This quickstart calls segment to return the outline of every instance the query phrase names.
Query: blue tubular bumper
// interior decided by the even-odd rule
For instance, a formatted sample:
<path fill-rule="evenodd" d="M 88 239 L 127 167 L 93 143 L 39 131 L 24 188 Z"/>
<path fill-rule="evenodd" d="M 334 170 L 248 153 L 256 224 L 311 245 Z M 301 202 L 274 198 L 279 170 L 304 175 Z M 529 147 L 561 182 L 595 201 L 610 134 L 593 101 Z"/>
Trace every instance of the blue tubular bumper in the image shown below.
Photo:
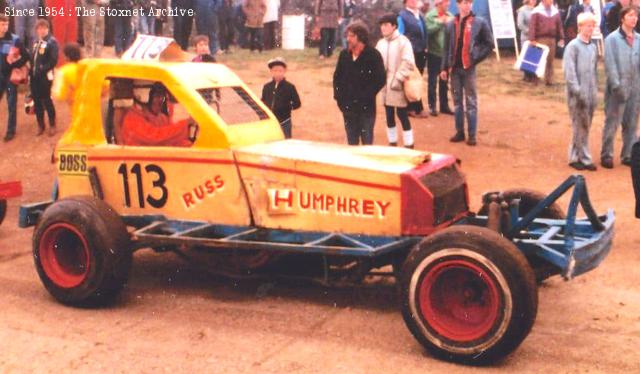
<path fill-rule="evenodd" d="M 44 202 L 40 202 L 31 204 L 22 205 L 19 210 L 19 217 L 18 224 L 20 228 L 27 228 L 36 225 L 40 217 L 46 208 L 54 202 L 52 200 Z"/>
<path fill-rule="evenodd" d="M 511 208 L 511 228 L 503 234 L 513 241 L 524 254 L 530 256 L 535 256 L 559 268 L 563 277 L 568 280 L 591 270 L 598 266 L 610 251 L 614 234 L 614 223 L 615 219 L 613 211 L 609 210 L 606 215 L 598 216 L 592 206 L 588 194 L 584 177 L 580 175 L 574 175 L 569 178 L 527 213 L 524 217 L 520 216 L 517 204 Z M 567 212 L 566 220 L 537 218 L 545 209 L 554 203 L 572 187 L 573 191 Z M 578 206 L 583 208 L 586 218 L 582 219 L 576 219 Z M 486 217 L 476 217 L 476 221 L 486 219 Z"/>
<path fill-rule="evenodd" d="M 567 280 L 585 273 L 597 267 L 609 253 L 614 235 L 614 223 L 615 219 L 613 211 L 609 210 L 607 214 L 599 217 L 605 229 L 599 231 L 594 229 L 589 219 L 582 219 L 574 222 L 573 244 L 569 246 L 570 238 L 566 235 L 568 220 L 537 219 L 527 228 L 527 238 L 513 238 L 514 243 L 526 254 L 534 255 L 562 269 L 561 275 Z"/>

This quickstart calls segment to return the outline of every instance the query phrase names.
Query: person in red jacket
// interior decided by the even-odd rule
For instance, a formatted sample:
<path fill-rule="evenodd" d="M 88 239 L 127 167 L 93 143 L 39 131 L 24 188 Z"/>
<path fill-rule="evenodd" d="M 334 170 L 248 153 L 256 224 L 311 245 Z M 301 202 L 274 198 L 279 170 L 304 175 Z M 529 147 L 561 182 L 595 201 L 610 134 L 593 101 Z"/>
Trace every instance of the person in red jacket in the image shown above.
<path fill-rule="evenodd" d="M 122 144 L 133 146 L 163 146 L 188 147 L 193 144 L 189 138 L 189 126 L 187 120 L 183 120 L 175 123 L 171 123 L 169 95 L 165 87 L 161 83 L 157 83 L 152 86 L 149 95 L 149 99 L 147 104 L 140 107 L 135 106 L 128 111 L 123 120 L 122 131 Z"/>

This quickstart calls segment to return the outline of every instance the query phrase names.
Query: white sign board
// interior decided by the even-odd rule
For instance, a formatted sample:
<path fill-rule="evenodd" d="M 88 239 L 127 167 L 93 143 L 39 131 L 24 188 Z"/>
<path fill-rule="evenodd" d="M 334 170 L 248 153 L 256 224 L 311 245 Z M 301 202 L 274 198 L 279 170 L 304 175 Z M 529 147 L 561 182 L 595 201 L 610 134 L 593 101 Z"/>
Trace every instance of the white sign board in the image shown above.
<path fill-rule="evenodd" d="M 516 31 L 511 0 L 488 0 L 492 28 L 495 39 L 509 39 L 516 38 Z"/>
<path fill-rule="evenodd" d="M 283 15 L 282 28 L 282 49 L 289 50 L 304 49 L 305 37 L 305 22 L 304 15 Z"/>
<path fill-rule="evenodd" d="M 516 50 L 516 54 L 518 54 L 518 45 L 516 40 L 517 36 L 516 31 L 511 0 L 488 0 L 489 9 L 494 40 L 495 51 L 497 56 L 498 61 L 500 61 L 500 57 L 497 39 L 513 39 Z"/>

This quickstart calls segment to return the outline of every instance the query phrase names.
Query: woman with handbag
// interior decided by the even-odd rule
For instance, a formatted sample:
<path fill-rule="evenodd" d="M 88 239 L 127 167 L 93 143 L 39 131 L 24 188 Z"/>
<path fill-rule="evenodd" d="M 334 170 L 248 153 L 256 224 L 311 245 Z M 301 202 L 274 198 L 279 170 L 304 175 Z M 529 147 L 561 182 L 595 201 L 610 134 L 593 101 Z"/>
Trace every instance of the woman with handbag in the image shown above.
<path fill-rule="evenodd" d="M 27 75 L 24 70 L 29 59 L 29 55 L 18 36 L 13 34 L 9 33 L 9 19 L 7 16 L 0 14 L 0 101 L 6 92 L 7 96 L 8 112 L 8 120 L 7 131 L 3 141 L 8 142 L 15 137 L 17 117 L 17 84 L 26 83 Z"/>
<path fill-rule="evenodd" d="M 386 85 L 383 89 L 383 102 L 385 106 L 387 125 L 387 135 L 390 146 L 397 146 L 398 140 L 395 118 L 396 114 L 402 126 L 403 144 L 406 148 L 414 148 L 414 139 L 407 108 L 408 104 L 404 86 L 410 76 L 412 71 L 416 71 L 413 51 L 411 43 L 408 38 L 398 32 L 397 17 L 391 14 L 380 17 L 379 24 L 383 38 L 377 43 L 376 48 L 382 56 L 386 73 Z"/>

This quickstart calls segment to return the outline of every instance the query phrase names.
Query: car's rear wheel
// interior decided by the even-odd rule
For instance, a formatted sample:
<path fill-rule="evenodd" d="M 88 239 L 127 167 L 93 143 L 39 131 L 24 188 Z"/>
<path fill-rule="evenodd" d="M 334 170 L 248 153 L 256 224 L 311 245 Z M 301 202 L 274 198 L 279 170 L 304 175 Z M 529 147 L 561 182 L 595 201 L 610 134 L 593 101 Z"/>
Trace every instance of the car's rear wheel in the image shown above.
<path fill-rule="evenodd" d="M 95 198 L 82 196 L 63 199 L 55 202 L 45 210 L 34 233 L 33 244 L 34 261 L 39 275 L 46 289 L 60 302 L 71 305 L 100 304 L 111 301 L 124 286 L 127 280 L 132 258 L 129 235 L 119 215 L 103 202 Z"/>
<path fill-rule="evenodd" d="M 534 275 L 524 256 L 512 243 L 498 234 L 486 228 L 471 226 L 457 226 L 448 228 L 425 239 L 412 250 L 403 267 L 400 285 L 403 317 L 409 329 L 421 344 L 436 356 L 456 362 L 478 364 L 491 362 L 500 359 L 515 350 L 528 334 L 535 320 L 537 309 L 537 292 Z"/>

